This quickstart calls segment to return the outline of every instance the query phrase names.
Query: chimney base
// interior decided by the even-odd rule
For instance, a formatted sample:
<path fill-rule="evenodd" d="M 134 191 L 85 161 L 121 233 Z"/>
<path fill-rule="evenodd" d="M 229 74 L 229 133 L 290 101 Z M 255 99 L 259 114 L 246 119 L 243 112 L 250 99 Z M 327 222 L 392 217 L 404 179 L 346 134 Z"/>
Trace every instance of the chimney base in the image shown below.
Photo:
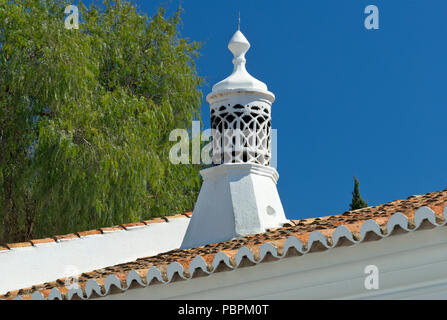
<path fill-rule="evenodd" d="M 182 244 L 181 249 L 191 248 L 213 243 L 225 241 L 251 234 L 264 232 L 269 228 L 280 227 L 287 222 L 276 186 L 279 176 L 275 168 L 249 163 L 231 163 L 209 168 L 200 172 L 204 180 L 201 189 L 194 211 Z"/>

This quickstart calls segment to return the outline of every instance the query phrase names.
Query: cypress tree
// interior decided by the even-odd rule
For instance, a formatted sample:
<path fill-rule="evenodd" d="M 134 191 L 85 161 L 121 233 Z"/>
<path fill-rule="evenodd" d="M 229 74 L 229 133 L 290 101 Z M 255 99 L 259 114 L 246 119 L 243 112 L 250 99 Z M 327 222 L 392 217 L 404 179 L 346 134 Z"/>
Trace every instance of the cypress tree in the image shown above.
<path fill-rule="evenodd" d="M 359 187 L 359 183 L 358 179 L 354 176 L 354 190 L 352 193 L 352 202 L 350 205 L 350 210 L 355 210 L 363 208 L 368 207 L 368 202 L 363 200 L 360 194 Z"/>

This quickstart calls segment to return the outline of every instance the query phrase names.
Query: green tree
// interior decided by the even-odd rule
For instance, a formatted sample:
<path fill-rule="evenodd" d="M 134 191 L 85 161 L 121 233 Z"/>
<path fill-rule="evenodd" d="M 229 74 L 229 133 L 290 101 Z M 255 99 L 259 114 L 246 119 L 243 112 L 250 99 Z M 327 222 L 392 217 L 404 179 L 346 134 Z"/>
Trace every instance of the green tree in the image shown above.
<path fill-rule="evenodd" d="M 64 10 L 71 0 L 0 0 L 0 241 L 7 242 L 64 233 L 146 219 L 153 216 L 170 215 L 193 207 L 200 185 L 199 166 L 173 165 L 169 162 L 169 132 L 175 128 L 190 128 L 192 119 L 200 119 L 201 94 L 199 90 L 202 80 L 197 74 L 195 64 L 200 44 L 180 37 L 181 9 L 168 18 L 163 7 L 151 17 L 139 13 L 133 4 L 123 0 L 105 1 L 101 6 L 79 4 L 80 25 L 78 30 L 64 28 Z"/>
<path fill-rule="evenodd" d="M 359 186 L 359 182 L 357 178 L 354 175 L 354 190 L 352 193 L 352 201 L 350 205 L 350 210 L 355 210 L 363 208 L 368 207 L 368 202 L 363 200 L 360 194 Z"/>

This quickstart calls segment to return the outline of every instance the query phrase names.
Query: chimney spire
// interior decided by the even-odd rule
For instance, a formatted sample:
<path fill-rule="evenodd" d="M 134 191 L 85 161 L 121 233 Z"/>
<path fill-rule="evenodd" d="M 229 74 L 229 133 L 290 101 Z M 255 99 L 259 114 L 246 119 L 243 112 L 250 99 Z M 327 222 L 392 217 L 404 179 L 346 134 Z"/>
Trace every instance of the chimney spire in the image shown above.
<path fill-rule="evenodd" d="M 240 31 L 240 13 L 239 11 L 238 18 L 238 31 Z"/>
<path fill-rule="evenodd" d="M 271 153 L 271 108 L 276 96 L 267 89 L 267 85 L 251 76 L 246 69 L 246 60 L 245 55 L 250 48 L 250 43 L 238 28 L 230 40 L 228 46 L 234 57 L 233 61 L 234 67 L 231 75 L 213 86 L 212 91 L 206 98 L 210 105 L 210 109 L 213 143 L 213 167 L 201 171 L 203 183 L 193 214 L 182 244 L 181 248 L 189 248 L 227 240 L 253 233 L 263 232 L 270 228 L 282 226 L 287 220 L 276 187 L 278 176 L 276 169 L 270 167 Z"/>

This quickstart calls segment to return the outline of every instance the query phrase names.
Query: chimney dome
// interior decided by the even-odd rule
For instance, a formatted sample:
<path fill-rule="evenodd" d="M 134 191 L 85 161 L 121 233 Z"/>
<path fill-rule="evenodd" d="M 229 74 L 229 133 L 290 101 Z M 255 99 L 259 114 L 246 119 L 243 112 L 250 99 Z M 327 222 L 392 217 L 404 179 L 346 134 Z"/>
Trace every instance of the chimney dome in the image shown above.
<path fill-rule="evenodd" d="M 233 62 L 234 66 L 233 73 L 228 77 L 213 86 L 212 91 L 207 97 L 207 102 L 212 104 L 213 100 L 220 96 L 218 94 L 227 93 L 235 90 L 242 91 L 250 91 L 263 93 L 273 102 L 275 98 L 274 94 L 268 91 L 266 84 L 256 79 L 248 73 L 245 66 L 246 62 L 245 55 L 250 48 L 250 44 L 242 32 L 238 30 L 234 34 L 230 40 L 228 47 L 234 56 Z"/>

